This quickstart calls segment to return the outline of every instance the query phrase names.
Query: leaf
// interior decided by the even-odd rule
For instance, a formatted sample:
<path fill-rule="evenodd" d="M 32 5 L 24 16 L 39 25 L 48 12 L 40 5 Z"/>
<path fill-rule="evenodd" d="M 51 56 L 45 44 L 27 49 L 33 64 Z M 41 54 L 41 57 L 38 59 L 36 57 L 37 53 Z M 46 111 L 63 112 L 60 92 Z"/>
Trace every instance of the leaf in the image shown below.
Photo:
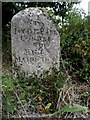
<path fill-rule="evenodd" d="M 13 112 L 15 111 L 14 107 L 15 109 L 14 103 L 12 101 L 8 100 L 7 101 L 7 108 L 8 112 L 9 112 L 13 114 Z"/>
<path fill-rule="evenodd" d="M 88 110 L 88 108 L 84 106 L 78 104 L 74 104 L 72 105 L 68 105 L 62 108 L 60 109 L 62 110 L 59 110 L 52 114 L 51 116 L 53 116 L 60 113 L 71 112 L 78 112 L 83 111 L 87 112 Z"/>
<path fill-rule="evenodd" d="M 85 107 L 81 105 L 77 104 L 72 104 L 74 105 L 69 105 L 61 109 L 61 111 L 62 113 L 67 112 L 76 112 L 83 111 L 87 111 L 87 107 Z"/>
<path fill-rule="evenodd" d="M 45 106 L 45 110 L 50 108 L 52 104 L 50 103 L 49 103 Z"/>

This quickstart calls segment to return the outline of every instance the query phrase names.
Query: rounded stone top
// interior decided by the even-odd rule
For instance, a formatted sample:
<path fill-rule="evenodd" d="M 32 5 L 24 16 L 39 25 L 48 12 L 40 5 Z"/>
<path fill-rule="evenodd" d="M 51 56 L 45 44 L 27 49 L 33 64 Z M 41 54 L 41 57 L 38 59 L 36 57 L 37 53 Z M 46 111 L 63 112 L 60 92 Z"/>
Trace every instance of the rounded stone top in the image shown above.
<path fill-rule="evenodd" d="M 25 17 L 25 18 L 29 17 L 40 16 L 40 15 L 47 16 L 49 18 L 46 12 L 41 10 L 36 7 L 31 7 L 27 8 L 19 12 L 15 15 L 13 16 L 11 22 L 16 21 L 13 19 L 18 19 L 18 20 Z"/>

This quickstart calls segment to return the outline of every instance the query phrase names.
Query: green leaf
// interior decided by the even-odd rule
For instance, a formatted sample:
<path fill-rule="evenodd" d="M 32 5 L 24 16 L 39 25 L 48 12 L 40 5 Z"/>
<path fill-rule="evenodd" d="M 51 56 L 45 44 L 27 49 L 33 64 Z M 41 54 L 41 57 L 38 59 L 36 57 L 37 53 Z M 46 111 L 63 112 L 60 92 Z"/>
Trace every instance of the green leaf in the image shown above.
<path fill-rule="evenodd" d="M 13 102 L 8 100 L 7 101 L 7 108 L 8 112 L 12 113 L 12 115 L 15 110 L 14 107 L 15 107 Z"/>
<path fill-rule="evenodd" d="M 53 103 L 49 103 L 45 106 L 45 110 L 50 108 L 52 104 Z"/>
<path fill-rule="evenodd" d="M 72 104 L 74 105 L 69 105 L 61 109 L 61 111 L 62 113 L 67 112 L 76 112 L 83 111 L 87 111 L 87 107 L 85 107 L 81 105 L 77 104 Z"/>
<path fill-rule="evenodd" d="M 83 106 L 78 104 L 74 104 L 72 105 L 68 105 L 62 108 L 60 109 L 62 110 L 57 111 L 50 116 L 53 116 L 60 113 L 71 112 L 78 112 L 83 111 L 87 112 L 88 111 L 88 107 Z"/>

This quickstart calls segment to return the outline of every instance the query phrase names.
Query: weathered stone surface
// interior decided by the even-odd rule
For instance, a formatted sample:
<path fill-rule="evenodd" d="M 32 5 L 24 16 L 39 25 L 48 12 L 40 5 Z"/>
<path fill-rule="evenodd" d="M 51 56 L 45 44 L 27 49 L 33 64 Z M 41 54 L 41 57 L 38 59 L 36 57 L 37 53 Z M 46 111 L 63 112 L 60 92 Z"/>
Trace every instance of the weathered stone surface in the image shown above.
<path fill-rule="evenodd" d="M 26 9 L 21 11 L 15 15 L 14 16 L 12 19 L 11 24 L 11 29 L 12 47 L 12 58 L 13 62 L 17 64 L 17 66 L 20 66 L 21 68 L 22 69 L 18 72 L 20 73 L 24 72 L 26 74 L 24 75 L 29 75 L 34 72 L 37 74 L 39 74 L 43 72 L 43 70 L 48 70 L 52 65 L 56 64 L 56 68 L 57 67 L 59 66 L 59 62 L 60 42 L 60 37 L 55 25 L 54 24 L 52 20 L 50 20 L 50 19 L 46 13 L 41 11 L 36 8 L 28 8 Z"/>

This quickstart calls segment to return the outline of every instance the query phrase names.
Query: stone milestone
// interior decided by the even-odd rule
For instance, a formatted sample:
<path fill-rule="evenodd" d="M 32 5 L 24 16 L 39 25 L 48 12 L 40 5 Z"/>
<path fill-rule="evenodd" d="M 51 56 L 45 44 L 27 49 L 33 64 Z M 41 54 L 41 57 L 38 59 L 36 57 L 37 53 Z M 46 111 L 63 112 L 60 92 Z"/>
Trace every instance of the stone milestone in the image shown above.
<path fill-rule="evenodd" d="M 60 49 L 60 37 L 55 25 L 54 25 L 53 21 L 49 18 L 46 12 L 42 11 L 37 8 L 26 8 L 26 9 L 21 11 L 15 15 L 13 17 L 11 21 L 11 35 L 12 43 L 11 41 L 12 49 L 12 59 L 14 68 L 14 72 L 17 73 L 16 67 L 16 66 L 20 67 L 19 73 L 26 75 L 31 75 L 32 73 L 41 74 L 42 72 L 47 70 L 54 65 L 56 65 L 57 69 L 59 67 Z"/>

